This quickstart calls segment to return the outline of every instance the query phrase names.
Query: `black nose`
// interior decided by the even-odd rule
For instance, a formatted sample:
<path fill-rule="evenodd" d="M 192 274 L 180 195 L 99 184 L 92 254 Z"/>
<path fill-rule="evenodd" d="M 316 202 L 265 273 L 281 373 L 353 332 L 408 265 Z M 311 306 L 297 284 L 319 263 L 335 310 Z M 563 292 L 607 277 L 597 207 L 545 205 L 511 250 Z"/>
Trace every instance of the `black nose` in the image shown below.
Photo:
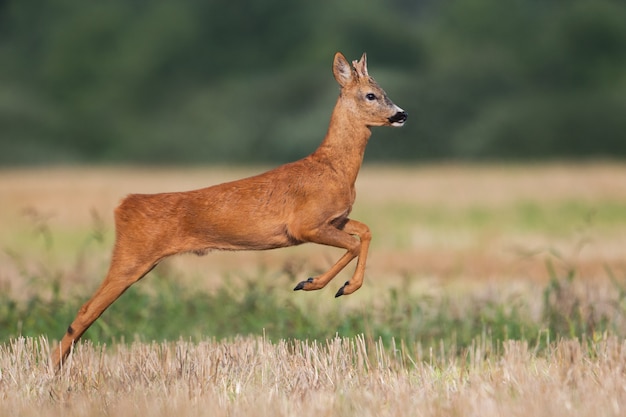
<path fill-rule="evenodd" d="M 404 111 L 401 111 L 397 113 L 389 118 L 389 122 L 392 123 L 403 123 L 407 120 L 408 114 Z"/>

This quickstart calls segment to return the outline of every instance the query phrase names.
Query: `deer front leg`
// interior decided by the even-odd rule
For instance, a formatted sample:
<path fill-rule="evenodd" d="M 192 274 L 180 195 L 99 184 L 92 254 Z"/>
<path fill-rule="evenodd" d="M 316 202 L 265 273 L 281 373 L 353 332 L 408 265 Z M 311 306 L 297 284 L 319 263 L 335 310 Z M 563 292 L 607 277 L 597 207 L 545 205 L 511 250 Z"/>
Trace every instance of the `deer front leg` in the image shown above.
<path fill-rule="evenodd" d="M 358 261 L 356 269 L 352 279 L 346 282 L 335 295 L 337 297 L 344 295 L 351 294 L 362 286 L 368 249 L 371 238 L 371 234 L 369 228 L 363 223 L 353 220 L 348 220 L 341 230 L 329 224 L 323 228 L 318 229 L 315 233 L 308 237 L 308 241 L 346 249 L 347 251 L 329 270 L 322 274 L 299 283 L 294 289 L 294 291 L 301 290 L 309 291 L 323 288 L 351 261 L 358 256 Z M 358 236 L 357 240 L 354 236 Z"/>
<path fill-rule="evenodd" d="M 371 240 L 371 233 L 368 226 L 358 221 L 350 220 L 344 229 L 348 233 L 353 234 L 358 236 L 360 241 L 360 251 L 358 257 L 357 265 L 353 276 L 350 280 L 345 282 L 343 286 L 339 289 L 335 296 L 336 297 L 353 293 L 361 287 L 363 283 L 366 263 L 369 247 Z"/>

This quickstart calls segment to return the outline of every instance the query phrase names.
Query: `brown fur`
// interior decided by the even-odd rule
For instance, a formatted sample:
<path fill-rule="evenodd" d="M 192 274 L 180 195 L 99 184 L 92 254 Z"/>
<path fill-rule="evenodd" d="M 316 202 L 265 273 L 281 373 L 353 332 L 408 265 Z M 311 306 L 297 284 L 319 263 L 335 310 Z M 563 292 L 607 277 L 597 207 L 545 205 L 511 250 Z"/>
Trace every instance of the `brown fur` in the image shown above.
<path fill-rule="evenodd" d="M 320 147 L 309 156 L 256 176 L 193 191 L 146 195 L 134 194 L 126 197 L 115 211 L 116 239 L 109 271 L 100 287 L 88 302 L 83 305 L 53 355 L 53 367 L 58 369 L 69 353 L 72 346 L 100 315 L 128 288 L 144 276 L 164 258 L 182 252 L 204 253 L 210 250 L 266 250 L 311 242 L 347 249 L 346 253 L 327 272 L 298 284 L 295 289 L 308 291 L 322 288 L 357 256 L 358 262 L 353 277 L 338 291 L 337 296 L 350 294 L 361 287 L 371 235 L 367 225 L 348 218 L 355 200 L 355 183 L 372 126 L 403 125 L 407 115 L 389 100 L 384 92 L 368 74 L 365 55 L 351 67 L 342 54 L 336 53 L 333 64 L 333 72 L 342 89 L 332 115 L 328 131 Z"/>

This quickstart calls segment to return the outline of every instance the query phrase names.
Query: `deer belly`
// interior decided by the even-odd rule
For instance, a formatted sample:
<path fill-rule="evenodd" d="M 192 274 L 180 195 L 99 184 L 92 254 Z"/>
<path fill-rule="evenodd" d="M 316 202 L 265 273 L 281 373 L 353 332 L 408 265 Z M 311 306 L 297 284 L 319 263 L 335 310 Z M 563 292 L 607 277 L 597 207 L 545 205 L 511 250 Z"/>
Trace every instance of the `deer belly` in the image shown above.
<path fill-rule="evenodd" d="M 296 245 L 300 243 L 288 234 L 286 226 L 282 225 L 257 223 L 244 221 L 240 222 L 236 221 L 228 224 L 217 224 L 207 225 L 199 230 L 199 234 L 195 234 L 196 239 L 194 251 L 203 251 L 212 249 L 223 250 L 263 250 L 272 249 Z"/>

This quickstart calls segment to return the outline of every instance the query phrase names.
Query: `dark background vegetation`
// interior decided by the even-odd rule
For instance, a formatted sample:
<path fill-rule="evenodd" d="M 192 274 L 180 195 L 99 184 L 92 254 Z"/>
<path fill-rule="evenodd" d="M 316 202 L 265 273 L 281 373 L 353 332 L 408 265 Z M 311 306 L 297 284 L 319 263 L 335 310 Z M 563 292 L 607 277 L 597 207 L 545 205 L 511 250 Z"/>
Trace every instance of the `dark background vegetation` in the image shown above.
<path fill-rule="evenodd" d="M 626 4 L 623 0 L 378 0 L 312 1 L 274 0 L 134 1 L 0 0 L 0 164 L 113 163 L 177 164 L 282 162 L 306 155 L 321 141 L 338 91 L 330 70 L 334 51 L 342 51 L 350 60 L 368 52 L 370 71 L 397 104 L 410 112 L 409 124 L 402 130 L 378 129 L 366 154 L 372 160 L 476 159 L 623 158 L 626 153 Z"/>

